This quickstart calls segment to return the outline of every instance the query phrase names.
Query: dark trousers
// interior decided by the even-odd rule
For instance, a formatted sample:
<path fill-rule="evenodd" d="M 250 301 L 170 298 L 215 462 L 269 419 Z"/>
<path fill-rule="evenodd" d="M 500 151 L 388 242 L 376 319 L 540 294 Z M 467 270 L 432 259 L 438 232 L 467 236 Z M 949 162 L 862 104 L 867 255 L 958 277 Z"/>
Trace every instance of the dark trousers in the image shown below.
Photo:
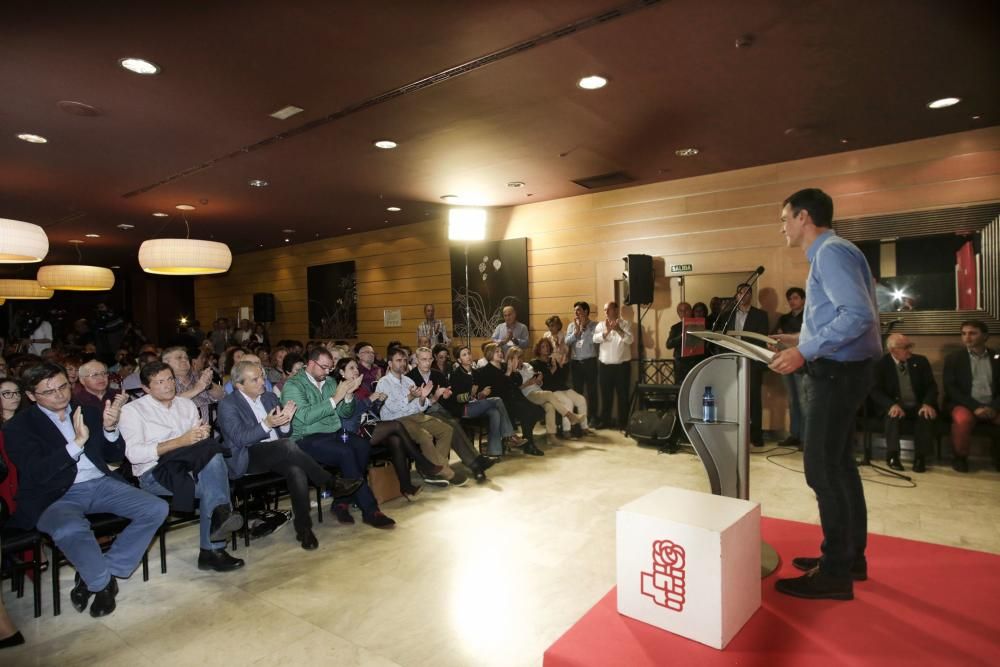
<path fill-rule="evenodd" d="M 599 364 L 600 370 L 601 403 L 600 420 L 605 427 L 610 427 L 614 425 L 624 430 L 628 417 L 631 361 L 618 364 Z M 618 401 L 616 419 L 612 420 L 612 410 L 615 397 Z"/>
<path fill-rule="evenodd" d="M 452 427 L 452 440 L 450 444 L 452 451 L 454 451 L 464 465 L 469 466 L 475 461 L 478 456 L 477 452 L 473 447 L 460 422 L 456 419 L 439 403 L 435 403 L 431 408 L 426 411 L 427 415 L 434 417 L 446 423 Z"/>
<path fill-rule="evenodd" d="M 504 403 L 509 415 L 521 425 L 522 434 L 523 438 L 529 441 L 533 441 L 533 431 L 536 424 L 540 421 L 544 419 L 544 409 L 540 406 L 530 402 L 521 394 L 520 390 L 516 390 L 510 400 Z"/>
<path fill-rule="evenodd" d="M 314 434 L 305 436 L 297 442 L 298 446 L 310 456 L 320 463 L 337 467 L 345 479 L 362 479 L 362 484 L 350 499 L 357 503 L 364 516 L 369 516 L 378 510 L 377 502 L 367 482 L 367 468 L 370 457 L 370 443 L 359 436 L 348 433 L 346 442 L 342 439 L 343 432 L 330 434 Z"/>
<path fill-rule="evenodd" d="M 266 472 L 273 472 L 279 474 L 286 480 L 293 511 L 293 524 L 298 534 L 312 529 L 309 487 L 309 482 L 322 487 L 332 482 L 332 475 L 319 465 L 314 458 L 303 451 L 289 438 L 281 438 L 273 441 L 255 443 L 249 447 L 247 474 L 258 474 Z"/>
<path fill-rule="evenodd" d="M 596 357 L 588 359 L 571 361 L 571 374 L 573 390 L 584 396 L 588 406 L 588 414 L 597 414 L 599 405 L 598 400 L 598 361 Z"/>
<path fill-rule="evenodd" d="M 863 487 L 852 450 L 855 423 L 858 410 L 873 385 L 871 362 L 838 362 L 822 359 L 808 363 L 802 390 L 803 409 L 805 414 L 803 455 L 806 481 L 817 497 L 823 538 L 820 566 L 822 571 L 838 578 L 847 578 L 855 560 L 864 558 L 867 539 L 867 512 Z"/>
<path fill-rule="evenodd" d="M 905 416 L 900 418 L 885 417 L 884 428 L 884 434 L 887 453 L 887 457 L 900 456 L 900 435 L 901 427 L 904 422 L 910 425 L 913 429 L 914 439 L 915 459 L 925 459 L 933 437 L 933 421 L 919 416 L 920 405 L 904 407 Z"/>
<path fill-rule="evenodd" d="M 750 361 L 749 394 L 750 422 L 750 442 L 757 445 L 763 445 L 762 412 L 762 390 L 763 374 L 765 366 L 758 362 Z"/>

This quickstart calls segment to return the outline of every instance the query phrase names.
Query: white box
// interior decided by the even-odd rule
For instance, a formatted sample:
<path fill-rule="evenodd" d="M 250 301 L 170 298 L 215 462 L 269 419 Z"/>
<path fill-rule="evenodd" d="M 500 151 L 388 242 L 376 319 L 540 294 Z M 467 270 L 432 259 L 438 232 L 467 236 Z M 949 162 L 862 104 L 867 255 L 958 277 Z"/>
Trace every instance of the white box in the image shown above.
<path fill-rule="evenodd" d="M 663 487 L 621 507 L 617 512 L 617 608 L 619 613 L 718 649 L 723 649 L 761 605 L 760 536 L 760 507 L 758 503 L 671 487 Z"/>

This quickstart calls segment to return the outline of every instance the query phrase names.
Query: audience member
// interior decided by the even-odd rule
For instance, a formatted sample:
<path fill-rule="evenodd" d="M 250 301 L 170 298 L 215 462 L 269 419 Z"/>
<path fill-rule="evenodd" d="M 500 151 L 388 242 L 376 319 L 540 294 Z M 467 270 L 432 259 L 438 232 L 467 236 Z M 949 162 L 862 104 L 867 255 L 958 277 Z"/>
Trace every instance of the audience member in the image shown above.
<path fill-rule="evenodd" d="M 523 446 L 526 442 L 515 435 L 514 428 L 502 399 L 497 396 L 491 396 L 489 388 L 481 392 L 475 382 L 474 371 L 471 351 L 469 347 L 463 345 L 459 350 L 459 361 L 449 377 L 452 394 L 446 405 L 456 419 L 464 417 L 475 419 L 486 415 L 488 422 L 488 454 L 495 457 L 503 454 L 504 442 L 513 447 Z"/>
<path fill-rule="evenodd" d="M 978 422 L 1000 426 L 1000 353 L 987 347 L 988 333 L 987 325 L 979 320 L 968 320 L 961 324 L 961 339 L 965 349 L 950 354 L 945 358 L 943 375 L 944 395 L 944 409 L 952 416 L 951 439 L 954 452 L 953 469 L 959 472 L 968 472 L 968 460 L 972 432 Z M 1000 471 L 1000 446 L 994 433 L 993 444 L 994 466 Z"/>
<path fill-rule="evenodd" d="M 25 341 L 28 345 L 27 351 L 29 354 L 41 356 L 43 352 L 52 346 L 54 339 L 53 331 L 51 323 L 46 319 L 37 315 L 32 317 L 32 321 L 33 327 L 27 340 Z"/>
<path fill-rule="evenodd" d="M 425 319 L 418 324 L 417 331 L 417 339 L 426 338 L 429 342 L 427 346 L 442 344 L 446 346 L 450 343 L 451 339 L 448 335 L 445 323 L 441 320 L 435 318 L 435 306 L 427 303 L 424 307 L 424 313 Z"/>
<path fill-rule="evenodd" d="M 535 456 L 544 456 L 544 452 L 535 444 L 533 433 L 536 423 L 545 417 L 544 409 L 530 402 L 519 389 L 524 381 L 519 369 L 508 363 L 503 349 L 498 343 L 490 342 L 485 347 L 485 352 L 488 363 L 475 371 L 473 376 L 476 386 L 487 396 L 497 396 L 503 401 L 508 412 L 521 426 L 524 443 L 520 448 L 523 452 Z"/>
<path fill-rule="evenodd" d="M 270 352 L 270 358 L 269 363 L 264 364 L 266 377 L 274 386 L 285 379 L 283 372 L 283 361 L 288 352 L 287 348 L 280 345 L 273 348 Z"/>
<path fill-rule="evenodd" d="M 513 306 L 507 305 L 502 310 L 504 321 L 495 328 L 491 339 L 502 347 L 504 354 L 512 347 L 518 347 L 525 350 L 529 348 L 529 332 L 526 325 L 517 321 L 517 312 Z"/>
<path fill-rule="evenodd" d="M 211 427 L 201 419 L 195 402 L 177 394 L 174 371 L 170 365 L 161 361 L 153 361 L 141 368 L 140 377 L 145 394 L 142 398 L 130 402 L 123 407 L 120 428 L 126 442 L 126 454 L 141 488 L 159 496 L 169 496 L 172 507 L 179 511 L 193 511 L 195 497 L 199 500 L 200 551 L 198 561 L 198 569 L 221 572 L 239 569 L 245 562 L 228 554 L 225 549 L 228 536 L 242 526 L 242 517 L 232 511 L 227 467 L 223 459 L 221 445 L 210 437 Z"/>
<path fill-rule="evenodd" d="M 112 400 L 120 393 L 118 389 L 109 388 L 109 375 L 106 365 L 100 361 L 95 359 L 82 364 L 79 369 L 79 383 L 73 390 L 73 399 L 74 403 L 100 409 L 104 408 L 106 401 Z"/>
<path fill-rule="evenodd" d="M 161 355 L 161 360 L 173 369 L 176 385 L 176 396 L 192 400 L 204 419 L 208 421 L 208 406 L 224 397 L 225 393 L 223 387 L 213 383 L 213 372 L 209 369 L 205 369 L 199 374 L 195 374 L 192 370 L 186 347 L 175 346 L 166 348 Z"/>
<path fill-rule="evenodd" d="M 631 348 L 633 340 L 629 322 L 621 319 L 618 304 L 612 300 L 605 305 L 605 319 L 596 325 L 593 337 L 594 342 L 599 345 L 599 379 L 601 391 L 600 425 L 605 428 L 616 427 L 620 430 L 624 430 L 628 416 L 631 375 Z M 613 404 L 617 396 L 617 411 L 613 419 Z"/>
<path fill-rule="evenodd" d="M 578 419 L 572 411 L 572 404 L 562 397 L 558 397 L 551 391 L 542 390 L 543 373 L 524 360 L 522 351 L 518 348 L 511 348 L 506 355 L 506 362 L 509 368 L 513 368 L 521 377 L 520 391 L 531 402 L 543 409 L 546 434 L 551 438 L 561 436 L 561 424 L 557 424 L 556 415 L 562 415 L 564 420 L 569 419 L 572 424 L 578 424 Z M 567 436 L 571 429 L 567 427 Z"/>
<path fill-rule="evenodd" d="M 560 364 L 568 364 L 570 356 L 569 346 L 566 343 L 566 334 L 563 330 L 563 324 L 561 318 L 557 315 L 553 315 L 545 320 L 547 330 L 542 337 L 549 340 L 552 344 L 553 356 L 558 359 Z"/>
<path fill-rule="evenodd" d="M 7 424 L 17 413 L 26 408 L 29 404 L 21 389 L 20 383 L 12 378 L 5 378 L 0 381 L 0 425 Z"/>
<path fill-rule="evenodd" d="M 374 390 L 376 383 L 383 373 L 383 369 L 375 363 L 375 351 L 372 345 L 363 341 L 359 341 L 354 348 L 354 352 L 357 359 L 358 369 L 362 379 L 361 383 L 355 393 L 356 397 L 369 397 Z"/>
<path fill-rule="evenodd" d="M 681 385 L 683 381 L 692 366 L 687 358 L 683 356 L 684 319 L 692 317 L 692 306 L 688 303 L 683 301 L 678 303 L 676 310 L 679 321 L 670 327 L 666 343 L 667 349 L 673 350 L 674 368 L 674 384 Z"/>
<path fill-rule="evenodd" d="M 790 432 L 788 437 L 779 443 L 780 446 L 802 448 L 802 402 L 801 395 L 802 375 L 796 373 L 781 376 L 786 390 L 790 420 Z M 774 333 L 781 334 L 798 334 L 801 330 L 803 314 L 805 305 L 805 291 L 799 287 L 790 287 L 785 294 L 790 311 L 780 316 Z"/>
<path fill-rule="evenodd" d="M 437 371 L 443 374 L 446 378 L 450 376 L 455 364 L 450 357 L 450 352 L 448 346 L 444 344 L 437 344 L 432 349 L 433 360 L 432 367 Z"/>
<path fill-rule="evenodd" d="M 535 358 L 531 363 L 532 367 L 542 375 L 541 389 L 552 393 L 568 407 L 569 412 L 563 415 L 562 427 L 564 432 L 571 432 L 574 436 L 578 437 L 588 430 L 588 410 L 586 401 L 582 395 L 568 387 L 568 365 L 557 358 L 554 352 L 554 348 L 551 340 L 543 337 L 535 346 Z M 576 414 L 572 412 L 575 408 Z"/>
<path fill-rule="evenodd" d="M 722 315 L 723 321 L 729 321 L 729 331 L 742 332 L 750 332 L 766 335 L 770 332 L 767 313 L 751 305 L 753 295 L 751 286 L 745 283 L 738 286 L 739 294 L 735 311 L 730 310 Z M 764 443 L 762 417 L 762 387 L 765 364 L 751 360 L 749 381 L 750 399 L 750 444 L 755 447 L 762 447 Z M 746 342 L 761 347 L 766 347 L 767 343 L 747 336 Z"/>
<path fill-rule="evenodd" d="M 594 339 L 597 323 L 590 319 L 590 305 L 584 301 L 579 301 L 574 304 L 574 320 L 568 326 L 565 342 L 571 353 L 571 376 L 574 391 L 584 396 L 592 413 L 597 412 L 599 404 L 598 399 L 599 374 L 598 367 L 598 345 Z M 601 428 L 599 420 L 590 419 L 590 425 L 594 428 Z"/>
<path fill-rule="evenodd" d="M 128 578 L 135 570 L 168 512 L 165 502 L 120 480 L 108 467 L 108 463 L 123 460 L 124 450 L 119 425 L 123 396 L 107 404 L 102 410 L 70 405 L 70 385 L 64 369 L 55 364 L 42 364 L 26 370 L 23 380 L 27 395 L 34 405 L 4 424 L 5 447 L 20 476 L 16 510 L 10 520 L 12 526 L 28 530 L 36 528 L 49 535 L 77 571 L 76 582 L 70 594 L 73 607 L 82 613 L 94 595 L 90 611 L 92 617 L 103 616 L 115 611 L 118 588 L 115 578 Z M 108 551 L 103 554 L 86 514 L 109 513 L 129 519 L 130 523 L 116 538 Z"/>

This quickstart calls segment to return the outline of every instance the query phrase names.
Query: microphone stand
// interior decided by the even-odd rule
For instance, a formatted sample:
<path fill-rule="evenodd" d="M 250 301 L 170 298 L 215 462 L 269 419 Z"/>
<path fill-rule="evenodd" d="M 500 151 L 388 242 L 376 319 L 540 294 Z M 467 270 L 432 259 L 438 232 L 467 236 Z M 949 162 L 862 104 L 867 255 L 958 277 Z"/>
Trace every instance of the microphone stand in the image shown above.
<path fill-rule="evenodd" d="M 733 298 L 733 304 L 726 318 L 721 333 L 726 334 L 741 300 L 742 300 L 741 289 L 739 286 Z M 752 291 L 753 286 L 759 277 L 764 271 L 764 267 L 760 266 L 753 271 L 741 285 L 747 285 L 746 289 Z M 717 329 L 718 321 L 717 320 L 712 329 L 714 333 Z"/>

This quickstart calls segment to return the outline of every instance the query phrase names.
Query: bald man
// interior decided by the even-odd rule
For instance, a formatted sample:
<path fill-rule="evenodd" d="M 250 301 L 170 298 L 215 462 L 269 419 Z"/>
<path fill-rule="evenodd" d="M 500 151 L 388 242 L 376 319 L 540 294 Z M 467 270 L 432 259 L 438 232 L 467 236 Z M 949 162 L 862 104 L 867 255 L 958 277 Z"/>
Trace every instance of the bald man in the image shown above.
<path fill-rule="evenodd" d="M 109 376 L 107 366 L 100 361 L 95 359 L 82 364 L 78 370 L 79 381 L 73 392 L 73 399 L 76 404 L 103 409 L 106 401 L 113 400 L 118 393 L 119 389 L 109 388 Z"/>
<path fill-rule="evenodd" d="M 887 352 L 875 366 L 875 384 L 870 396 L 885 417 L 884 431 L 887 451 L 887 463 L 890 468 L 900 471 L 904 470 L 900 460 L 900 429 L 904 421 L 912 426 L 915 445 L 913 471 L 920 473 L 926 470 L 926 455 L 933 436 L 933 422 L 937 416 L 938 388 L 929 362 L 926 357 L 912 353 L 914 345 L 906 335 L 897 333 L 889 336 L 887 342 Z"/>

